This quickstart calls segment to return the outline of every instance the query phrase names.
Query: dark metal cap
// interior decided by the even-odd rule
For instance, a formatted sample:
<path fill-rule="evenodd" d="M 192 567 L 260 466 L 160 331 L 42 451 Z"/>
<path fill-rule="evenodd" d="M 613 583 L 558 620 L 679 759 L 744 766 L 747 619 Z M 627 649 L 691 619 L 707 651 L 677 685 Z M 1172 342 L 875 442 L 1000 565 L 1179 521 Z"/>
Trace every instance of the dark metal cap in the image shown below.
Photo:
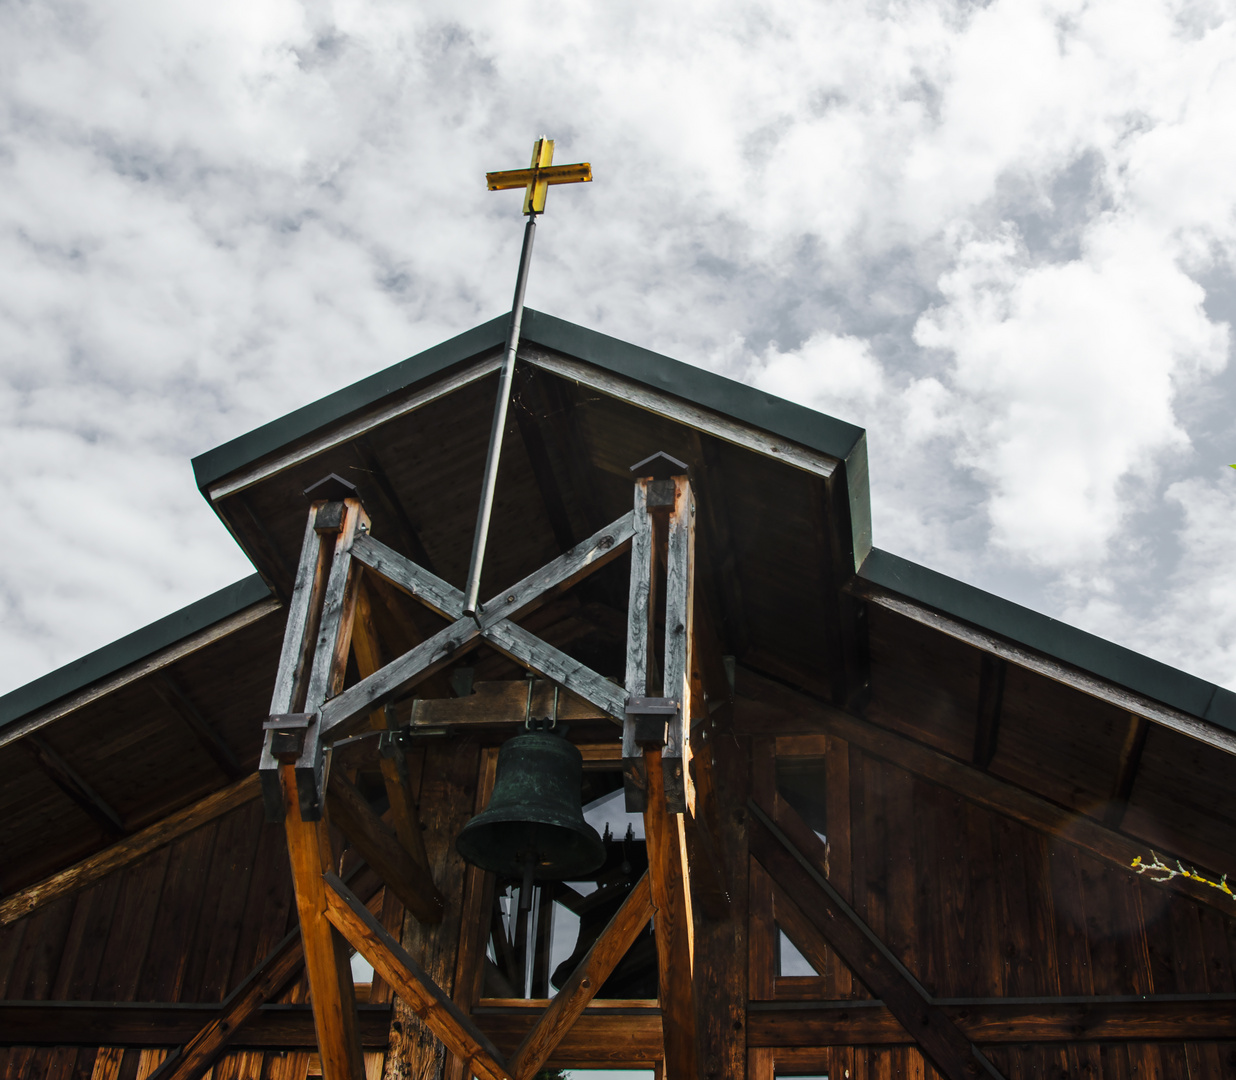
<path fill-rule="evenodd" d="M 356 486 L 338 475 L 332 473 L 305 489 L 303 494 L 309 501 L 324 500 L 333 502 L 348 499 L 360 499 L 360 495 Z"/>
<path fill-rule="evenodd" d="M 631 473 L 637 478 L 651 478 L 655 480 L 665 480 L 676 476 L 689 475 L 689 468 L 687 464 L 661 450 L 630 467 Z"/>

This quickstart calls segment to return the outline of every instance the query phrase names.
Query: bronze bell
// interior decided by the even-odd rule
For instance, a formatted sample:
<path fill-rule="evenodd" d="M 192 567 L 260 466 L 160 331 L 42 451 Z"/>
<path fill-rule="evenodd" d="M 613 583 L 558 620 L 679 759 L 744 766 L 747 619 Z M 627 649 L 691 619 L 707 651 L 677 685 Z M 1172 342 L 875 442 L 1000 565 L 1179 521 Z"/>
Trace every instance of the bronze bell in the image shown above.
<path fill-rule="evenodd" d="M 544 731 L 528 730 L 510 739 L 500 748 L 493 792 L 488 807 L 469 821 L 456 840 L 457 851 L 466 861 L 482 868 L 517 879 L 575 880 L 597 869 L 606 857 L 602 838 L 583 818 L 581 802 L 582 756 L 577 748 L 563 737 Z"/>

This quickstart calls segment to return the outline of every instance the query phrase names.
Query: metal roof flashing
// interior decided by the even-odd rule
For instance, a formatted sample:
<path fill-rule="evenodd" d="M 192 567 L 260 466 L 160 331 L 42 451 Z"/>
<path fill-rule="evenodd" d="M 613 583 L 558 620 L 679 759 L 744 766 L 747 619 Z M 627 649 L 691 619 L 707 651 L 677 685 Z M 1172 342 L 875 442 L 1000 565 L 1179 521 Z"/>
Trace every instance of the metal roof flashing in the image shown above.
<path fill-rule="evenodd" d="M 1236 693 L 1075 627 L 885 551 L 873 548 L 858 572 L 861 579 L 1012 642 L 1229 731 L 1236 731 Z"/>
<path fill-rule="evenodd" d="M 538 345 L 786 439 L 846 464 L 859 455 L 865 479 L 865 431 L 861 428 L 724 377 L 528 308 L 524 313 L 522 345 Z M 441 376 L 458 365 L 473 361 L 502 344 L 508 316 L 502 315 L 193 458 L 196 483 L 203 493 L 219 481 L 388 399 Z M 865 485 L 850 484 L 866 494 Z"/>
<path fill-rule="evenodd" d="M 671 397 L 826 456 L 838 463 L 833 478 L 841 483 L 849 509 L 853 562 L 858 578 L 1231 731 L 1236 731 L 1236 694 L 1198 678 L 889 553 L 872 549 L 866 434 L 863 429 L 726 378 L 528 308 L 524 316 L 523 341 Z M 209 501 L 211 488 L 232 475 L 382 405 L 386 401 L 430 385 L 501 346 L 509 317 L 504 314 L 193 458 L 196 484 Z M 0 742 L 16 722 L 117 675 L 124 670 L 262 602 L 277 606 L 261 577 L 255 574 L 0 697 Z"/>
<path fill-rule="evenodd" d="M 69 696 L 203 632 L 263 602 L 275 606 L 270 590 L 259 575 L 254 574 L 213 593 L 5 694 L 0 697 L 0 742 L 4 736 L 6 727 Z"/>

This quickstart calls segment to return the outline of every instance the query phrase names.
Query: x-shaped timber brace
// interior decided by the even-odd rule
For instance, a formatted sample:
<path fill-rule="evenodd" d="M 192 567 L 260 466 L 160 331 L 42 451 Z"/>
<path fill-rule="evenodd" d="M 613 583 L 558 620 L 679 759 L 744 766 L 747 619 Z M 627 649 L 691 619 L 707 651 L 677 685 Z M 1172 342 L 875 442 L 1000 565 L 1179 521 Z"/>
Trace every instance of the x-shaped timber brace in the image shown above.
<path fill-rule="evenodd" d="M 655 912 L 666 1077 L 671 1080 L 697 1077 L 691 897 L 683 813 L 694 808 L 690 761 L 694 501 L 684 463 L 659 453 L 636 466 L 634 509 L 482 606 L 475 615 L 465 613 L 462 592 L 371 536 L 369 519 L 354 488 L 333 475 L 307 490 L 311 502 L 259 768 L 267 817 L 285 824 L 324 1080 L 352 1080 L 364 1075 L 347 945 L 365 956 L 448 1049 L 482 1080 L 531 1080 Z M 327 780 L 328 748 L 366 716 L 375 728 L 390 725 L 386 705 L 481 642 L 586 700 L 621 724 L 624 785 L 628 809 L 643 812 L 650 868 L 509 1062 L 335 875 L 327 813 L 420 922 L 437 923 L 445 903 L 430 880 L 418 828 L 397 827 L 417 817 L 399 770 L 402 752 L 393 738 L 383 737 L 383 768 L 399 840 L 340 776 Z M 632 556 L 625 691 L 513 622 L 628 550 Z M 363 612 L 362 566 L 451 621 L 448 626 L 381 668 Z M 362 679 L 344 690 L 348 652 L 355 651 Z M 664 603 L 664 647 L 656 649 L 657 611 Z"/>

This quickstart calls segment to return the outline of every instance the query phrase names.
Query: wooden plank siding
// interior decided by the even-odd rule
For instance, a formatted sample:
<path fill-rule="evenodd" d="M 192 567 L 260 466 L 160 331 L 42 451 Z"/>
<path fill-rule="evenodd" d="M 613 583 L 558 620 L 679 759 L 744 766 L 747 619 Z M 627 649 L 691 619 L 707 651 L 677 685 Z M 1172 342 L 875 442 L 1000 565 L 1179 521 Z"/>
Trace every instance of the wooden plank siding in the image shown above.
<path fill-rule="evenodd" d="M 263 823 L 260 803 L 252 802 L 196 830 L 72 896 L 61 898 L 0 930 L 0 999 L 12 1001 L 219 1003 L 295 924 L 291 885 L 282 828 Z M 0 1077 L 76 1080 L 96 1077 L 95 1060 L 102 1060 L 104 1074 L 136 1080 L 151 1073 L 161 1060 L 159 1050 L 113 1047 L 101 1057 L 99 1048 L 0 1046 Z M 308 1054 L 239 1050 L 222 1057 L 214 1068 L 214 1080 L 285 1076 L 290 1080 L 303 1080 L 310 1065 Z M 283 997 L 296 997 L 293 987 Z"/>

